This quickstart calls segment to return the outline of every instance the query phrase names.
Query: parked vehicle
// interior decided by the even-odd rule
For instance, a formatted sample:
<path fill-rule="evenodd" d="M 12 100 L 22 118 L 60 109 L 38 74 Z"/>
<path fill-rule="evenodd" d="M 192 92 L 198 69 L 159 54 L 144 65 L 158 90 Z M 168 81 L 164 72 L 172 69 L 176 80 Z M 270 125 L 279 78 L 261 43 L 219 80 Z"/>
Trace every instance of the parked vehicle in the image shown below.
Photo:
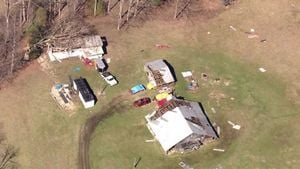
<path fill-rule="evenodd" d="M 136 94 L 137 93 L 145 90 L 145 88 L 143 84 L 139 84 L 137 85 L 136 85 L 130 89 L 131 94 Z"/>
<path fill-rule="evenodd" d="M 148 104 L 151 103 L 151 99 L 149 97 L 145 97 L 140 99 L 139 99 L 135 101 L 134 100 L 133 106 L 136 107 L 140 107 Z"/>
<path fill-rule="evenodd" d="M 113 86 L 119 83 L 117 81 L 115 78 L 111 73 L 106 71 L 107 72 L 104 72 L 100 73 L 101 77 L 103 77 L 103 79 L 111 86 Z"/>

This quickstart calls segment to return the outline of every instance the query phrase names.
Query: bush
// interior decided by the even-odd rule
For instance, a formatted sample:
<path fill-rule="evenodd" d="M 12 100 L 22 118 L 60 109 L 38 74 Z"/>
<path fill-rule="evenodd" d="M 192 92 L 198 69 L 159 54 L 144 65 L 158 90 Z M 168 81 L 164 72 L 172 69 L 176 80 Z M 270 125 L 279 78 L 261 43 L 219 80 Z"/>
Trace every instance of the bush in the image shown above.
<path fill-rule="evenodd" d="M 161 4 L 163 0 L 152 0 L 152 4 L 155 6 L 157 6 L 161 5 Z"/>
<path fill-rule="evenodd" d="M 97 5 L 97 11 L 96 15 L 104 15 L 106 11 L 106 5 L 104 1 L 102 0 L 98 0 Z M 87 6 L 86 11 L 85 11 L 87 15 L 93 16 L 94 14 L 94 4 L 95 0 L 88 0 L 88 2 Z"/>
<path fill-rule="evenodd" d="M 29 43 L 31 50 L 29 54 L 29 58 L 31 59 L 35 59 L 36 58 L 42 53 L 42 49 L 38 47 L 35 46 L 36 43 L 40 41 L 43 37 L 45 33 L 47 26 L 47 18 L 48 20 L 47 11 L 43 8 L 39 7 L 35 12 L 35 16 L 32 22 L 32 24 L 27 27 L 26 32 L 26 36 L 30 37 L 29 38 Z"/>

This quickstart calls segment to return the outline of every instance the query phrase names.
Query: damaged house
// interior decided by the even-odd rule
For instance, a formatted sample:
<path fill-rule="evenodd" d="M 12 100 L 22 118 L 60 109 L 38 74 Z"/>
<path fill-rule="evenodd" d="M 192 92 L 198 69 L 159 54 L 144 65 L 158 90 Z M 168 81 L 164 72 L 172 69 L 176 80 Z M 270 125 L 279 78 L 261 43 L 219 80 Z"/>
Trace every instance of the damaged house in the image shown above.
<path fill-rule="evenodd" d="M 73 57 L 82 57 L 90 59 L 102 58 L 103 54 L 104 54 L 103 47 L 103 43 L 101 38 L 98 34 L 93 36 L 75 37 L 69 38 L 71 37 L 57 37 L 48 41 L 47 44 L 48 50 L 47 48 L 47 53 L 50 59 L 50 61 L 53 61 L 65 59 Z"/>
<path fill-rule="evenodd" d="M 147 63 L 144 65 L 144 69 L 147 74 L 148 80 L 149 80 L 149 84 L 147 86 L 148 90 L 149 89 L 156 87 L 161 87 L 169 84 L 175 82 L 175 80 L 174 76 L 171 71 L 170 68 L 164 60 L 160 59 L 158 60 L 152 61 Z"/>
<path fill-rule="evenodd" d="M 208 119 L 202 108 L 198 102 L 194 102 L 173 98 L 167 102 L 155 111 L 145 117 L 147 121 L 147 126 L 150 131 L 155 138 L 161 145 L 166 154 L 176 151 L 177 152 L 182 152 L 189 151 L 197 149 L 202 145 L 208 142 L 218 138 L 218 136 L 215 131 Z"/>

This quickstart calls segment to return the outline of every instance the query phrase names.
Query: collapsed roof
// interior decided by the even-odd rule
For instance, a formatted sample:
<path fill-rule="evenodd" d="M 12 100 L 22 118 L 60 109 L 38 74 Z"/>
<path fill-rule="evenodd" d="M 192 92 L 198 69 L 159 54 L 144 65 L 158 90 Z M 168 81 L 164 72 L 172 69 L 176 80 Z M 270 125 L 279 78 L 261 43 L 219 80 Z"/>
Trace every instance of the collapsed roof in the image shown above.
<path fill-rule="evenodd" d="M 175 80 L 173 75 L 169 67 L 164 60 L 160 59 L 159 60 L 151 61 L 152 62 L 147 62 L 144 67 L 145 67 L 145 71 L 149 72 L 148 77 L 150 83 L 153 83 L 154 86 L 160 86 L 164 84 L 168 84 L 174 82 Z"/>
<path fill-rule="evenodd" d="M 166 103 L 160 108 L 156 111 L 151 114 L 146 116 L 147 123 L 148 127 L 151 132 L 159 142 L 166 153 L 171 149 L 177 144 L 189 136 L 193 134 L 205 137 L 218 138 L 214 130 L 201 107 L 200 107 L 199 103 L 195 102 L 187 101 L 176 99 L 172 99 Z"/>

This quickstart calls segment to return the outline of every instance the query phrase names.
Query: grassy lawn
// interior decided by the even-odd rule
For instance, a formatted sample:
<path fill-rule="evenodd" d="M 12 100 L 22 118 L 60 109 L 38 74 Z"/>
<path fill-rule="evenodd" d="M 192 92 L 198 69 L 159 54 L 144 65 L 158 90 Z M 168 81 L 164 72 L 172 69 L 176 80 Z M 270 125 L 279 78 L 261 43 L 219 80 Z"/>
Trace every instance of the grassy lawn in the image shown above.
<path fill-rule="evenodd" d="M 139 109 L 125 110 L 117 114 L 101 123 L 94 134 L 90 150 L 91 164 L 92 168 L 128 168 L 132 167 L 134 160 L 140 157 L 142 158 L 138 168 L 152 169 L 167 168 L 178 168 L 178 162 L 184 161 L 196 168 L 213 168 L 219 165 L 227 168 L 295 168 L 299 163 L 297 150 L 300 148 L 297 144 L 299 137 L 295 133 L 300 125 L 295 122 L 299 120 L 299 111 L 296 106 L 289 102 L 285 96 L 286 86 L 273 75 L 269 73 L 262 73 L 257 70 L 257 65 L 247 65 L 241 62 L 231 60 L 231 58 L 220 53 L 212 53 L 186 45 L 182 46 L 177 45 L 168 51 L 161 51 L 149 50 L 149 53 L 139 56 L 126 57 L 125 59 L 138 60 L 138 65 L 133 64 L 129 67 L 139 67 L 131 70 L 138 70 L 142 69 L 144 61 L 154 58 L 150 56 L 163 56 L 174 66 L 178 80 L 176 87 L 176 93 L 183 96 L 187 99 L 199 101 L 203 104 L 207 111 L 211 121 L 215 122 L 221 126 L 222 132 L 221 138 L 218 141 L 190 154 L 180 155 L 165 156 L 158 143 L 145 143 L 145 140 L 153 138 L 145 126 L 144 116 L 153 110 L 153 106 L 149 106 L 144 109 Z M 186 91 L 186 84 L 180 73 L 185 70 L 194 70 L 201 87 L 197 93 L 190 93 Z M 136 81 L 144 81 L 144 73 L 141 71 L 137 71 L 126 78 L 133 79 Z M 238 131 L 231 129 L 227 123 L 227 119 L 242 125 L 242 129 Z M 212 92 L 225 94 L 225 98 L 220 100 L 218 104 L 216 99 L 209 97 Z M 209 81 L 200 80 L 200 75 L 203 71 L 211 77 Z M 227 151 L 225 153 L 213 152 L 211 148 L 223 148 Z M 211 83 L 216 78 L 221 78 L 220 85 Z M 211 113 L 210 108 L 213 107 L 217 110 L 216 114 Z M 224 80 L 230 81 L 230 85 L 226 86 L 223 84 Z M 122 64 L 118 66 L 124 68 Z M 234 100 L 229 100 L 233 96 Z M 130 65 L 126 62 L 126 66 Z"/>
<path fill-rule="evenodd" d="M 42 169 L 46 168 L 69 169 L 77 168 L 78 144 L 78 135 L 80 128 L 86 119 L 94 113 L 98 112 L 115 97 L 127 91 L 133 85 L 139 83 L 146 83 L 146 76 L 143 70 L 144 62 L 160 58 L 166 59 L 175 68 L 178 81 L 176 85 L 176 93 L 188 99 L 201 102 L 208 113 L 210 120 L 221 126 L 221 138 L 217 141 L 189 154 L 165 156 L 158 143 L 144 143 L 148 139 L 153 139 L 145 124 L 144 116 L 154 110 L 154 106 L 150 105 L 143 108 L 125 110 L 118 112 L 101 123 L 93 135 L 90 150 L 91 168 L 96 169 L 102 168 L 109 169 L 131 169 L 135 159 L 142 158 L 137 168 L 146 169 L 168 169 L 179 168 L 178 162 L 184 161 L 196 169 L 200 168 L 211 169 L 220 166 L 230 169 L 247 168 L 251 169 L 286 168 L 297 169 L 300 164 L 299 144 L 300 140 L 299 105 L 295 105 L 299 101 L 300 90 L 299 69 L 299 31 L 299 14 L 290 3 L 299 6 L 299 2 L 295 0 L 282 0 L 282 2 L 253 0 L 241 2 L 219 16 L 204 23 L 193 22 L 188 24 L 180 21 L 150 21 L 139 27 L 135 27 L 119 32 L 115 31 L 115 19 L 110 24 L 108 19 L 97 18 L 91 21 L 100 34 L 107 36 L 109 44 L 107 57 L 111 58 L 109 70 L 115 75 L 120 83 L 117 87 L 107 87 L 104 96 L 98 96 L 98 101 L 95 107 L 85 110 L 78 100 L 76 113 L 71 117 L 60 109 L 50 96 L 50 87 L 56 82 L 69 83 L 68 74 L 75 78 L 82 76 L 86 78 L 96 95 L 107 85 L 92 68 L 85 66 L 77 59 L 66 60 L 61 63 L 51 63 L 57 79 L 52 79 L 44 73 L 36 63 L 26 69 L 10 84 L 0 90 L 0 128 L 5 134 L 8 142 L 19 149 L 17 160 L 21 169 Z M 200 87 L 196 93 L 186 92 L 186 83 L 182 77 L 180 71 L 193 70 L 196 77 L 199 81 Z M 256 29 L 260 36 L 267 39 L 267 43 L 247 39 L 242 32 L 234 32 L 229 29 L 230 24 L 239 29 L 247 30 L 252 27 Z M 240 131 L 232 130 L 226 120 L 230 120 L 243 126 Z M 129 97 L 126 103 L 130 104 L 141 95 L 153 95 L 153 90 L 137 96 Z M 171 45 L 171 49 L 157 49 L 153 46 L 158 43 Z M 209 75 L 209 81 L 203 81 L 200 77 L 203 72 Z M 220 148 L 225 149 L 225 153 L 213 152 L 212 148 Z M 268 72 L 262 73 L 257 70 L 261 66 L 266 68 Z M 217 77 L 222 81 L 218 84 L 213 82 Z M 212 97 L 212 94 L 221 95 L 219 99 Z M 230 82 L 229 86 L 224 85 L 224 81 Z M 80 67 L 80 71 L 74 71 L 75 67 Z M 212 107 L 216 109 L 216 113 L 211 112 Z"/>

